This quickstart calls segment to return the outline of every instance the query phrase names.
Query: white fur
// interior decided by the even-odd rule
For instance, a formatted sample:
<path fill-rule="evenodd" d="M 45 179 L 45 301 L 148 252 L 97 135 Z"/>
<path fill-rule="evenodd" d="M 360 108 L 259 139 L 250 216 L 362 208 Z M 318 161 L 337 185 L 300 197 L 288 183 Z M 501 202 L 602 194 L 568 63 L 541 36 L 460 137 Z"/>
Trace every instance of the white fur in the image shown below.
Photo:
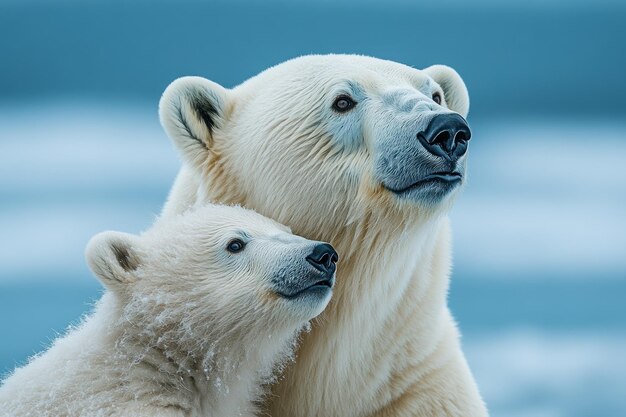
<path fill-rule="evenodd" d="M 296 363 L 288 368 L 285 378 L 276 385 L 266 406 L 273 417 L 314 416 L 451 416 L 477 417 L 488 415 L 462 352 L 458 332 L 446 302 L 450 268 L 450 234 L 447 212 L 454 200 L 455 191 L 436 202 L 400 200 L 377 180 L 373 159 L 381 145 L 381 134 L 394 144 L 394 131 L 415 139 L 415 126 L 424 126 L 427 114 L 455 112 L 467 117 L 469 98 L 463 81 L 452 68 L 437 65 L 421 71 L 398 63 L 360 56 L 330 55 L 300 57 L 269 69 L 229 91 L 200 77 L 184 77 L 170 84 L 159 103 L 162 124 L 181 153 L 184 163 L 163 211 L 166 216 L 205 201 L 234 203 L 249 207 L 288 226 L 302 236 L 331 242 L 340 254 L 340 268 L 334 299 L 300 346 Z M 346 92 L 356 97 L 358 105 L 348 113 L 339 114 L 330 110 L 335 97 Z M 443 102 L 438 106 L 431 97 L 434 92 L 442 92 Z M 197 108 L 201 107 L 213 109 L 213 116 Z"/>
<path fill-rule="evenodd" d="M 256 414 L 255 402 L 262 394 L 261 385 L 272 380 L 285 361 L 289 360 L 298 331 L 325 307 L 329 298 L 312 301 L 290 300 L 276 296 L 270 284 L 276 268 L 284 269 L 299 264 L 301 255 L 315 243 L 293 235 L 284 227 L 244 208 L 209 206 L 159 221 L 146 233 L 136 236 L 115 232 L 103 232 L 91 240 L 86 251 L 88 263 L 107 289 L 94 311 L 82 324 L 54 342 L 52 347 L 12 374 L 0 387 L 0 415 L 9 417 L 114 416 L 169 416 L 173 417 L 246 416 Z M 225 250 L 229 240 L 243 232 L 250 240 L 241 253 L 232 254 Z"/>

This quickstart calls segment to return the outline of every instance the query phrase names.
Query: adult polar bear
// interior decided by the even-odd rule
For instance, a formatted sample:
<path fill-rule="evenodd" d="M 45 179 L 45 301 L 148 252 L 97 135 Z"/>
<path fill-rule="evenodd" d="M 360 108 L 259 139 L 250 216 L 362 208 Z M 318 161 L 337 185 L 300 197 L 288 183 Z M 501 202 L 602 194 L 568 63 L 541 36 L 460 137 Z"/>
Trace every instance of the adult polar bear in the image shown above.
<path fill-rule="evenodd" d="M 458 330 L 446 304 L 450 265 L 450 234 L 447 212 L 464 179 L 467 142 L 471 136 L 464 119 L 470 106 L 467 90 L 460 76 L 452 69 L 441 65 L 419 70 L 398 63 L 363 56 L 341 55 L 316 55 L 297 58 L 271 68 L 230 90 L 200 77 L 184 77 L 170 84 L 160 102 L 160 117 L 164 127 L 185 161 L 164 208 L 164 215 L 180 212 L 199 202 L 212 201 L 246 206 L 291 227 L 294 232 L 310 239 L 330 241 L 341 256 L 334 299 L 311 332 L 303 340 L 296 360 L 268 400 L 267 408 L 272 417 L 313 416 L 335 417 L 369 416 L 486 416 L 487 412 L 460 347 Z"/>

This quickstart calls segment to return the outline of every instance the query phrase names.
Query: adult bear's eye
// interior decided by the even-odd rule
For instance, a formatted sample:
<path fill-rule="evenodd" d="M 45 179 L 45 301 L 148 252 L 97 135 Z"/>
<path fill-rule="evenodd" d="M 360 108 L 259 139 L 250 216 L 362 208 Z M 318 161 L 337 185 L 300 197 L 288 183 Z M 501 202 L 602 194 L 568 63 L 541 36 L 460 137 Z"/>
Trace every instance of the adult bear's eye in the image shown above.
<path fill-rule="evenodd" d="M 351 109 L 356 106 L 356 102 L 350 97 L 346 95 L 339 95 L 335 100 L 332 107 L 336 111 L 341 113 L 349 111 Z"/>
<path fill-rule="evenodd" d="M 245 247 L 245 243 L 240 239 L 232 239 L 228 244 L 226 248 L 228 252 L 235 253 L 241 252 L 244 248 Z"/>
<path fill-rule="evenodd" d="M 432 95 L 432 99 L 436 104 L 440 105 L 442 101 L 442 98 L 440 93 L 439 92 L 436 92 Z"/>

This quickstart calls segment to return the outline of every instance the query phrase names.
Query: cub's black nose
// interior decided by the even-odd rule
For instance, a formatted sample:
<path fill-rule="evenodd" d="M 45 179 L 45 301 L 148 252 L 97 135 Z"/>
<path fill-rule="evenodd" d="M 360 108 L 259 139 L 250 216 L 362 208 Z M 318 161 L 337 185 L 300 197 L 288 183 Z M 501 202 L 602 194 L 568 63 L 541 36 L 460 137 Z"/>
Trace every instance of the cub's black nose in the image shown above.
<path fill-rule="evenodd" d="M 335 272 L 336 267 L 336 263 L 338 260 L 338 255 L 332 246 L 328 243 L 316 244 L 311 254 L 306 257 L 306 259 L 312 266 L 330 276 Z"/>
<path fill-rule="evenodd" d="M 420 132 L 417 136 L 420 141 L 427 151 L 433 154 L 449 160 L 456 160 L 466 153 L 467 149 L 467 143 L 471 137 L 471 132 L 467 123 L 463 117 L 455 113 L 437 115 L 432 119 L 424 132 Z"/>

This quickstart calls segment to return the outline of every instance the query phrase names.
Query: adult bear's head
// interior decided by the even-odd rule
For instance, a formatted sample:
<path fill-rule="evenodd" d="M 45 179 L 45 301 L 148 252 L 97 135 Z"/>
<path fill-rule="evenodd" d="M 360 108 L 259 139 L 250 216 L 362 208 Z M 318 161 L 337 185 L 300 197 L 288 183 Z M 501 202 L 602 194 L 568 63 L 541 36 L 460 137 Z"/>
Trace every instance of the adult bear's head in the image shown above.
<path fill-rule="evenodd" d="M 364 224 L 368 228 L 385 219 L 397 219 L 403 224 L 430 217 L 447 209 L 464 180 L 467 145 L 470 138 L 470 131 L 465 120 L 469 106 L 468 92 L 460 76 L 451 68 L 439 65 L 419 70 L 398 63 L 362 56 L 336 55 L 299 57 L 268 69 L 233 89 L 227 89 L 200 77 L 184 77 L 173 82 L 164 92 L 160 105 L 160 115 L 163 126 L 181 153 L 185 163 L 200 178 L 199 200 L 242 204 L 291 227 L 304 236 L 333 241 L 349 224 Z"/>

